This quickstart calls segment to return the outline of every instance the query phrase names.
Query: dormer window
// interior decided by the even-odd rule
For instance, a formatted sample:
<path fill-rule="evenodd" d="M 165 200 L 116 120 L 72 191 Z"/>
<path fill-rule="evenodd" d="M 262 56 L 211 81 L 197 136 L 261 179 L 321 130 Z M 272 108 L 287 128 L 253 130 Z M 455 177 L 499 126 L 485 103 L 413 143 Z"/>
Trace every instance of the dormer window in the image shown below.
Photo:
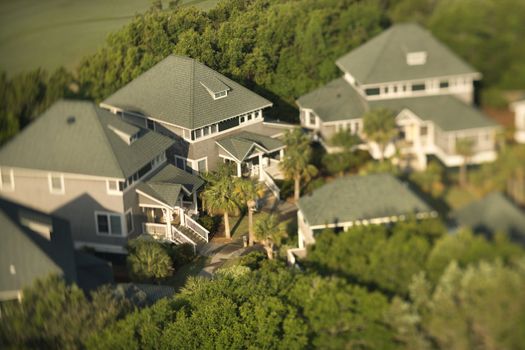
<path fill-rule="evenodd" d="M 205 80 L 200 82 L 200 83 L 207 91 L 210 94 L 214 100 L 217 100 L 223 98 L 227 96 L 230 89 L 231 88 L 222 82 L 222 81 L 215 77 L 211 77 L 211 78 Z"/>
<path fill-rule="evenodd" d="M 426 63 L 427 57 L 427 52 L 423 51 L 418 51 L 420 52 L 413 52 L 407 53 L 406 60 L 408 65 L 414 66 L 417 65 L 423 65 Z"/>

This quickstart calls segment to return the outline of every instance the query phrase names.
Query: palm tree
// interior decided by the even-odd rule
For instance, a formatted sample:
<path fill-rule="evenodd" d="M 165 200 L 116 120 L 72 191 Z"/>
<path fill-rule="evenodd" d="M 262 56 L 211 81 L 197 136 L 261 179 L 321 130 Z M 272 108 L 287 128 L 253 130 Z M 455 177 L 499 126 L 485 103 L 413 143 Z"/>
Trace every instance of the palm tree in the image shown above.
<path fill-rule="evenodd" d="M 235 188 L 233 194 L 235 198 L 239 199 L 241 203 L 245 203 L 248 211 L 249 227 L 249 245 L 252 246 L 254 241 L 253 232 L 253 212 L 256 205 L 256 201 L 264 195 L 264 187 L 259 183 L 251 179 L 246 179 L 236 178 L 235 183 Z"/>
<path fill-rule="evenodd" d="M 272 260 L 273 258 L 274 247 L 280 245 L 282 241 L 287 235 L 284 225 L 279 223 L 277 216 L 273 215 L 269 215 L 257 221 L 254 228 L 255 238 L 262 243 L 267 253 L 268 259 Z"/>
<path fill-rule="evenodd" d="M 467 165 L 470 159 L 474 153 L 474 141 L 469 138 L 464 138 L 460 139 L 456 139 L 456 153 L 463 157 L 463 161 L 460 167 L 460 186 L 465 187 L 467 183 Z"/>
<path fill-rule="evenodd" d="M 395 116 L 393 112 L 384 108 L 378 108 L 380 109 L 375 109 L 368 112 L 363 116 L 363 128 L 366 135 L 369 140 L 377 143 L 380 150 L 380 160 L 383 161 L 384 157 L 384 151 L 386 146 L 392 139 L 397 134 L 397 130 L 395 120 Z"/>
<path fill-rule="evenodd" d="M 238 200 L 235 196 L 235 181 L 231 176 L 231 169 L 225 166 L 219 168 L 216 172 L 208 173 L 203 176 L 207 183 L 201 194 L 203 205 L 210 214 L 222 213 L 224 217 L 225 231 L 226 238 L 231 239 L 231 234 L 229 222 L 229 213 L 234 212 L 238 210 Z"/>
<path fill-rule="evenodd" d="M 309 181 L 314 176 L 317 174 L 317 169 L 314 165 L 310 164 L 312 156 L 312 151 L 309 138 L 302 132 L 300 128 L 296 128 L 289 131 L 285 134 L 284 142 L 286 146 L 286 150 L 283 158 L 280 164 L 281 169 L 284 173 L 285 177 L 294 181 L 294 201 L 297 202 L 300 196 L 300 192 L 301 180 Z"/>

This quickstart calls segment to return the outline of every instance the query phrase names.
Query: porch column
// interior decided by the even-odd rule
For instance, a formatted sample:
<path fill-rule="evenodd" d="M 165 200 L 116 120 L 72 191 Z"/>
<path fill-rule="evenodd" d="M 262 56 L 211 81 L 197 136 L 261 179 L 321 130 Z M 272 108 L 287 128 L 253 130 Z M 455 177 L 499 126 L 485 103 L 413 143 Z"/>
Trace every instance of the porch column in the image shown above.
<path fill-rule="evenodd" d="M 196 190 L 193 194 L 193 200 L 194 208 L 195 212 L 198 212 L 198 201 L 197 194 Z"/>
<path fill-rule="evenodd" d="M 168 239 L 172 239 L 172 232 L 171 228 L 172 218 L 172 211 L 169 209 L 163 209 L 164 217 L 165 215 L 166 225 L 166 235 Z"/>
<path fill-rule="evenodd" d="M 281 149 L 279 152 L 279 160 L 282 161 L 284 157 L 284 149 Z"/>
<path fill-rule="evenodd" d="M 236 162 L 237 166 L 237 176 L 240 178 L 242 175 L 241 162 Z"/>
<path fill-rule="evenodd" d="M 184 209 L 182 207 L 182 203 L 181 206 L 179 209 L 180 225 L 182 226 L 186 226 L 185 220 L 185 216 Z"/>
<path fill-rule="evenodd" d="M 259 181 L 263 181 L 263 163 L 262 165 L 263 158 L 262 154 L 259 154 L 258 158 L 259 166 Z"/>

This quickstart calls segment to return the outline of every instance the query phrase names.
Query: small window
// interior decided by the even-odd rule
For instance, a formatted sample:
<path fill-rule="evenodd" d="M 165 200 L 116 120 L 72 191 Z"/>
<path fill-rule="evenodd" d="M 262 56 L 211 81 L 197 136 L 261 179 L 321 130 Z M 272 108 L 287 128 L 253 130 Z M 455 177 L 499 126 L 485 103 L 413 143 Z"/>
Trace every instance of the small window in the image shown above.
<path fill-rule="evenodd" d="M 0 189 L 10 191 L 14 190 L 14 178 L 13 171 L 12 169 L 6 170 L 8 169 L 1 169 L 0 172 Z"/>
<path fill-rule="evenodd" d="M 176 166 L 181 169 L 184 170 L 185 170 L 185 160 L 183 158 L 177 157 L 175 159 Z"/>
<path fill-rule="evenodd" d="M 420 135 L 422 136 L 426 136 L 428 133 L 428 127 L 426 126 L 422 126 L 420 129 Z"/>
<path fill-rule="evenodd" d="M 217 124 L 213 124 L 212 126 L 211 124 L 211 132 L 212 134 L 217 132 Z"/>
<path fill-rule="evenodd" d="M 221 91 L 214 94 L 214 99 L 219 99 L 224 97 L 227 96 L 227 91 L 225 90 L 223 91 Z"/>
<path fill-rule="evenodd" d="M 147 128 L 154 131 L 155 129 L 155 121 L 148 119 L 147 120 Z"/>
<path fill-rule="evenodd" d="M 204 129 L 203 127 L 203 136 L 205 136 L 209 135 L 210 131 L 210 128 L 209 127 L 205 127 Z"/>
<path fill-rule="evenodd" d="M 419 84 L 412 84 L 412 91 L 424 91 L 425 89 L 425 84 L 421 84 L 421 83 Z"/>
<path fill-rule="evenodd" d="M 380 89 L 378 88 L 369 88 L 364 90 L 366 91 L 365 92 L 367 96 L 372 96 L 379 95 L 380 93 Z"/>
<path fill-rule="evenodd" d="M 197 166 L 198 164 L 198 172 L 201 174 L 203 174 L 207 172 L 207 160 L 205 159 L 201 159 L 203 160 L 199 160 Z"/>
<path fill-rule="evenodd" d="M 252 118 L 252 114 L 248 114 L 247 116 L 247 120 L 250 121 Z"/>
<path fill-rule="evenodd" d="M 107 191 L 109 194 L 113 194 L 118 193 L 119 195 L 121 191 L 120 186 L 120 182 L 116 180 L 108 180 L 106 181 L 107 185 Z"/>
<path fill-rule="evenodd" d="M 316 125 L 316 118 L 314 114 L 312 113 L 310 113 L 309 116 L 309 124 L 312 125 Z"/>
<path fill-rule="evenodd" d="M 106 235 L 121 236 L 123 232 L 122 227 L 122 220 L 121 215 L 117 214 L 105 213 L 96 212 L 96 217 L 97 233 L 101 235 Z"/>
<path fill-rule="evenodd" d="M 240 118 L 240 123 L 244 123 L 245 122 L 245 118 L 246 117 L 242 116 Z"/>
<path fill-rule="evenodd" d="M 128 234 L 132 232 L 133 230 L 133 213 L 131 208 L 130 210 L 126 212 L 126 226 Z"/>
<path fill-rule="evenodd" d="M 61 175 L 49 174 L 49 184 L 50 192 L 56 194 L 61 194 L 65 193 L 64 184 L 64 179 L 63 175 Z"/>
<path fill-rule="evenodd" d="M 440 87 L 440 88 L 444 89 L 449 87 L 449 82 L 447 81 L 441 81 L 439 85 Z"/>
<path fill-rule="evenodd" d="M 202 130 L 200 129 L 198 129 L 194 131 L 195 137 L 195 139 L 197 139 L 201 137 L 202 135 Z"/>
<path fill-rule="evenodd" d="M 188 160 L 186 160 L 185 164 L 185 168 L 186 172 L 190 173 L 191 174 L 193 173 L 192 164 L 193 166 L 192 161 Z"/>

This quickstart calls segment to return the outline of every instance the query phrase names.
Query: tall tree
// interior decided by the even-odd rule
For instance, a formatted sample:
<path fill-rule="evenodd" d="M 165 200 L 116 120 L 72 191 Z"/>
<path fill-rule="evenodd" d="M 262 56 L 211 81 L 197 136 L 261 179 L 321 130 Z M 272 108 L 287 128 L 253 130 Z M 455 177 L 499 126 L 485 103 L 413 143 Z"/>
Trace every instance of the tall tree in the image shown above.
<path fill-rule="evenodd" d="M 235 194 L 235 180 L 232 179 L 231 168 L 227 166 L 221 166 L 217 171 L 205 174 L 204 177 L 207 183 L 201 194 L 203 205 L 210 214 L 222 213 L 224 218 L 225 232 L 226 238 L 231 239 L 231 234 L 229 220 L 229 213 L 235 212 L 239 209 L 238 205 L 239 201 Z"/>
<path fill-rule="evenodd" d="M 303 180 L 308 181 L 317 174 L 317 168 L 311 164 L 312 156 L 312 150 L 310 144 L 310 140 L 308 136 L 302 132 L 301 128 L 295 128 L 285 134 L 284 142 L 286 146 L 284 157 L 280 163 L 280 166 L 287 178 L 294 180 L 294 201 L 297 202 L 300 196 L 301 182 Z"/>
<path fill-rule="evenodd" d="M 287 235 L 286 229 L 283 224 L 278 222 L 278 217 L 274 215 L 269 215 L 258 220 L 255 226 L 255 236 L 263 245 L 267 253 L 268 259 L 273 259 L 274 253 L 274 247 L 280 245 L 282 241 Z"/>
<path fill-rule="evenodd" d="M 245 179 L 237 178 L 235 182 L 234 191 L 234 197 L 239 199 L 241 203 L 245 204 L 248 212 L 249 226 L 249 245 L 252 246 L 254 241 L 253 222 L 253 212 L 255 209 L 258 199 L 262 197 L 264 193 L 264 188 L 262 184 L 255 181 L 251 179 Z"/>
<path fill-rule="evenodd" d="M 363 121 L 364 123 L 363 128 L 368 140 L 377 143 L 379 149 L 381 162 L 383 161 L 385 148 L 390 141 L 396 136 L 397 132 L 394 113 L 391 110 L 383 108 L 377 108 L 379 109 L 374 109 L 366 113 L 363 117 Z"/>
<path fill-rule="evenodd" d="M 462 156 L 463 160 L 460 169 L 459 182 L 461 187 L 465 187 L 467 184 L 467 167 L 470 160 L 474 153 L 474 141 L 469 138 L 462 138 L 460 139 L 456 139 L 456 153 Z"/>

